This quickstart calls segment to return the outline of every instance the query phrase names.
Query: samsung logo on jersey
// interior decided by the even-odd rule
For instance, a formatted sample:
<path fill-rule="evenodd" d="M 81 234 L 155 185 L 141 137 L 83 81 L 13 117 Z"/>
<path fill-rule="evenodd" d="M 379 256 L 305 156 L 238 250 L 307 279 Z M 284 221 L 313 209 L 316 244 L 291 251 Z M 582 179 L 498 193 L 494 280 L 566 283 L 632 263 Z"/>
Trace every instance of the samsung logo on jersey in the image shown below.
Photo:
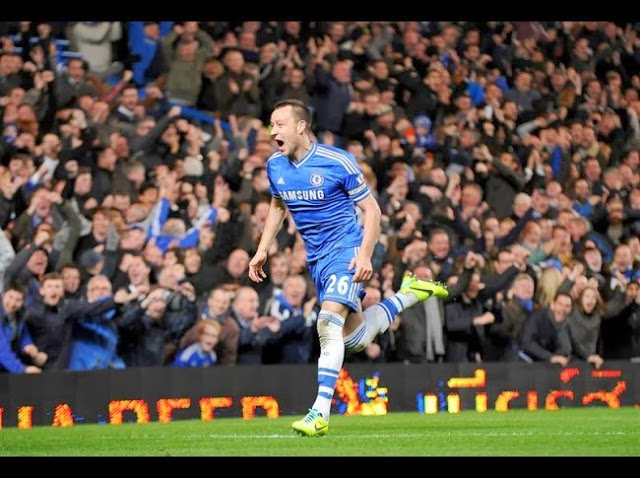
<path fill-rule="evenodd" d="M 313 200 L 324 199 L 325 195 L 323 190 L 319 189 L 314 189 L 312 190 L 300 190 L 282 191 L 281 194 L 282 199 L 287 200 Z"/>

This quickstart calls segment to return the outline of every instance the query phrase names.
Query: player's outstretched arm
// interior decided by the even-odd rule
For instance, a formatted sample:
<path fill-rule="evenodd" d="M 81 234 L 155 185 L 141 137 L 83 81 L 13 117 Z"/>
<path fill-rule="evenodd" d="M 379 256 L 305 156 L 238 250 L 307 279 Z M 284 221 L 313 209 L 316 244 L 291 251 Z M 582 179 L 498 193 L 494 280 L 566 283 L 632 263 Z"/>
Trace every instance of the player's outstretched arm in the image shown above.
<path fill-rule="evenodd" d="M 249 278 L 255 282 L 262 282 L 266 276 L 263 267 L 267 260 L 267 253 L 271 246 L 273 241 L 281 228 L 286 214 L 286 204 L 279 198 L 272 198 L 265 222 L 265 227 L 256 252 L 249 265 Z"/>

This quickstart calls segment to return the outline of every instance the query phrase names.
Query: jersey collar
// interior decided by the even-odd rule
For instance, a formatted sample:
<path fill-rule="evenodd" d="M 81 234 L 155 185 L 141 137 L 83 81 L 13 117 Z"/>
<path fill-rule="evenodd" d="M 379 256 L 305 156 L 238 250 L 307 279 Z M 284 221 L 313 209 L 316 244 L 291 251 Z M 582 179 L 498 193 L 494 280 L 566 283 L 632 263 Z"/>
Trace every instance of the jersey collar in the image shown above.
<path fill-rule="evenodd" d="M 299 161 L 291 161 L 290 157 L 289 160 L 294 167 L 298 168 L 308 161 L 309 158 L 314 155 L 317 148 L 317 143 L 313 142 L 312 141 L 310 151 Z"/>

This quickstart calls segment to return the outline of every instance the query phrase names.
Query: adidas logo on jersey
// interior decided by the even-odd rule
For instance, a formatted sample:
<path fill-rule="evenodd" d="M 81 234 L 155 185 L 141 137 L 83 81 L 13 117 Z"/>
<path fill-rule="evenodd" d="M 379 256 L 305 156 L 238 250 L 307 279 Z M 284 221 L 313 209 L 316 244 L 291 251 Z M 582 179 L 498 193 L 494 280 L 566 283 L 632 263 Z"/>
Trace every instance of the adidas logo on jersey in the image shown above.
<path fill-rule="evenodd" d="M 285 184 L 285 182 L 283 178 L 284 177 L 280 177 L 277 181 L 277 185 L 278 184 L 280 185 Z"/>

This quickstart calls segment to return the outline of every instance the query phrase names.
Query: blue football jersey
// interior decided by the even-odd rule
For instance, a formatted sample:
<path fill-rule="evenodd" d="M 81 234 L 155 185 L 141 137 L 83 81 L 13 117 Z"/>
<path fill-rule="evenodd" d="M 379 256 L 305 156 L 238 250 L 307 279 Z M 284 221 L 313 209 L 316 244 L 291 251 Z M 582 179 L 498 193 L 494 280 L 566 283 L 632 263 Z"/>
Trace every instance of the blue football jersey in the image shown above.
<path fill-rule="evenodd" d="M 305 243 L 308 261 L 312 262 L 317 260 L 336 248 L 361 246 L 363 231 L 357 219 L 355 205 L 369 195 L 370 191 L 361 171 L 353 155 L 341 149 L 320 144 L 312 143 L 311 151 L 299 161 L 294 162 L 279 152 L 272 155 L 267 164 L 267 169 L 272 195 L 283 200 L 291 212 L 295 223 Z"/>

